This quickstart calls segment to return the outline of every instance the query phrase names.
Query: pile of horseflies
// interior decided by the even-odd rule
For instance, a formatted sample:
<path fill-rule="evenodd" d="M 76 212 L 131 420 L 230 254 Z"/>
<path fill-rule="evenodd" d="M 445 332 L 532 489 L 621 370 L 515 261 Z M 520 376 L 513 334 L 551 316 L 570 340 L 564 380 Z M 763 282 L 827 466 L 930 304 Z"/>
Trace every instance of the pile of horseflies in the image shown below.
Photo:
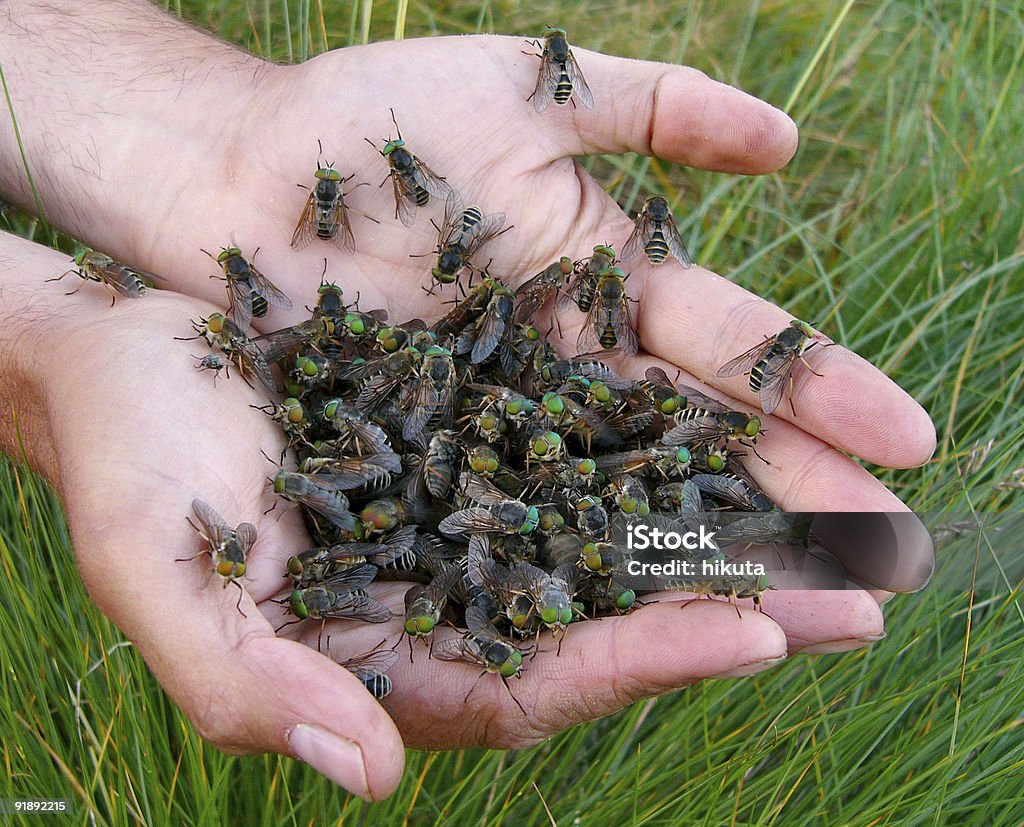
<path fill-rule="evenodd" d="M 672 258 L 685 268 L 692 264 L 664 197 L 647 197 L 620 252 L 602 242 L 580 261 L 564 256 L 513 290 L 501 278 L 472 264 L 487 243 L 506 230 L 504 214 L 465 205 L 457 190 L 407 147 L 390 112 L 398 136 L 378 145 L 393 186 L 396 219 L 411 228 L 419 212 L 444 205 L 431 271 L 435 291 L 454 284 L 459 294 L 439 321 L 391 324 L 386 310 L 365 310 L 346 302 L 341 286 L 323 281 L 310 320 L 266 335 L 249 337 L 250 320 L 293 303 L 233 245 L 214 257 L 224 272 L 230 308 L 191 324 L 214 352 L 199 359 L 196 368 L 254 378 L 279 400 L 275 363 L 285 376 L 285 398 L 261 409 L 279 423 L 295 456 L 272 476 L 273 493 L 300 506 L 314 544 L 286 560 L 291 595 L 281 600 L 283 625 L 339 619 L 383 624 L 393 612 L 365 591 L 375 579 L 406 580 L 404 637 L 434 659 L 467 662 L 503 680 L 521 675 L 544 630 L 561 640 L 574 621 L 628 613 L 643 601 L 621 578 L 630 555 L 609 529 L 619 515 L 683 521 L 723 510 L 758 512 L 763 518 L 730 538 L 733 543 L 771 542 L 779 511 L 746 471 L 739 458 L 753 454 L 762 429 L 758 416 L 735 411 L 651 367 L 640 381 L 622 378 L 598 358 L 604 353 L 634 355 L 638 348 L 623 265 L 643 255 L 654 266 Z M 779 407 L 808 348 L 829 343 L 808 324 L 795 320 L 719 368 L 719 378 L 745 374 L 766 415 Z M 320 165 L 290 243 L 298 250 L 320 239 L 350 252 L 356 248 L 340 171 Z M 550 28 L 539 43 L 540 71 L 530 102 L 539 113 L 552 104 L 594 107 L 593 96 L 561 30 Z M 213 507 L 197 497 L 192 508 L 216 575 L 239 588 L 258 532 L 250 522 L 232 528 Z M 87 249 L 74 256 L 75 274 L 126 297 L 139 297 L 160 278 Z M 672 580 L 670 586 L 701 595 L 759 599 L 770 585 L 765 574 Z M 342 663 L 379 699 L 392 691 L 387 671 L 401 656 L 400 640 Z M 562 358 L 532 321 L 549 304 L 557 314 L 585 313 L 575 358 Z M 443 623 L 461 629 L 461 636 L 434 642 L 432 632 Z M 694 556 L 727 559 L 720 549 Z"/>

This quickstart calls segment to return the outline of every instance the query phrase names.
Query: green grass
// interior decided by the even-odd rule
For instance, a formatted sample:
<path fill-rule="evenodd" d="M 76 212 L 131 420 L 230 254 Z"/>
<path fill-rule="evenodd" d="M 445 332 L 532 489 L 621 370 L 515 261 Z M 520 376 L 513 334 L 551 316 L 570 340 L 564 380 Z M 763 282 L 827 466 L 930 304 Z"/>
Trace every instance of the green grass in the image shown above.
<path fill-rule="evenodd" d="M 409 753 L 406 781 L 390 800 L 371 806 L 349 797 L 299 763 L 276 757 L 228 758 L 201 742 L 120 635 L 92 606 L 76 576 L 58 501 L 33 476 L 7 463 L 0 467 L 0 673 L 3 778 L 0 797 L 69 798 L 79 823 L 322 824 L 350 818 L 372 823 L 544 824 L 621 824 L 1018 823 L 1024 819 L 1024 682 L 1023 616 L 1016 591 L 974 593 L 937 587 L 895 600 L 887 609 L 888 640 L 865 651 L 826 657 L 798 657 L 760 678 L 705 684 L 570 731 L 537 748 L 519 752 Z M 181 12 L 252 50 L 287 61 L 363 40 L 484 30 L 535 35 L 546 22 L 563 24 L 580 46 L 690 64 L 790 109 L 802 128 L 801 150 L 785 171 L 760 179 L 695 172 L 639 157 L 599 158 L 587 162 L 624 206 L 633 209 L 644 194 L 662 192 L 676 205 L 690 249 L 731 278 L 807 319 L 833 312 L 827 331 L 892 375 L 930 411 L 940 434 L 936 458 L 920 470 L 876 473 L 917 510 L 961 515 L 1019 504 L 1021 488 L 1002 487 L 1024 463 L 1022 213 L 1024 11 L 1020 2 L 939 2 L 809 3 L 571 4 L 555 22 L 538 2 L 357 3 L 338 5 L 303 2 L 232 3 L 181 2 Z M 972 448 L 991 442 L 985 462 L 960 474 Z M 36 226 L 15 215 L 14 228 L 31 235 Z"/>

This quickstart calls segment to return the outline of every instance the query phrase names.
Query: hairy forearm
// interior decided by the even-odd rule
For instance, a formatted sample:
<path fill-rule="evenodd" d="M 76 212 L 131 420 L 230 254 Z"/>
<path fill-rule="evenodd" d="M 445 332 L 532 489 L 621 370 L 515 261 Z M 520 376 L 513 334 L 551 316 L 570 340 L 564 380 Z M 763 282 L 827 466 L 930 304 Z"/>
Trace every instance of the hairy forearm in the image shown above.
<path fill-rule="evenodd" d="M 33 210 L 41 208 L 49 222 L 95 245 L 125 248 L 123 228 L 140 226 L 138 211 L 146 208 L 136 194 L 155 190 L 182 192 L 195 185 L 195 167 L 175 161 L 201 153 L 212 169 L 230 146 L 243 92 L 258 84 L 269 65 L 161 12 L 144 0 L 106 0 L 92 3 L 15 0 L 0 5 L 0 59 L 10 103 L 0 117 L 0 196 Z M 161 215 L 147 215 L 154 237 L 159 231 Z M 132 244 L 142 250 L 154 239 L 136 236 Z"/>

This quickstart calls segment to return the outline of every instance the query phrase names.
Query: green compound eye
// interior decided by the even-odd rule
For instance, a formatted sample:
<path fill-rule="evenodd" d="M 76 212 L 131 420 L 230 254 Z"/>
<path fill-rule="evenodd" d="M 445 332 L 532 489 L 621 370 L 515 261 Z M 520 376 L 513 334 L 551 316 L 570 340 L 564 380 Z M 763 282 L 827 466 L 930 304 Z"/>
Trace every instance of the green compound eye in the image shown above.
<path fill-rule="evenodd" d="M 274 492 L 278 494 L 284 493 L 286 489 L 286 472 L 282 469 L 275 477 L 273 483 Z"/>
<path fill-rule="evenodd" d="M 532 341 L 538 341 L 540 337 L 539 331 L 535 327 L 531 326 L 526 329 L 525 334 L 527 340 Z"/>
<path fill-rule="evenodd" d="M 526 517 L 523 524 L 519 529 L 519 533 L 523 535 L 530 534 L 536 529 L 540 521 L 539 509 L 535 506 L 530 506 L 527 511 Z"/>
<path fill-rule="evenodd" d="M 340 172 L 330 167 L 318 169 L 314 176 L 320 180 L 326 180 L 334 182 L 341 182 L 342 178 Z"/>
<path fill-rule="evenodd" d="M 435 624 L 434 620 L 429 617 L 419 617 L 407 620 L 405 626 L 407 632 L 412 635 L 426 635 L 433 631 Z"/>
<path fill-rule="evenodd" d="M 645 517 L 650 514 L 650 508 L 649 503 L 641 501 L 637 506 L 636 513 L 638 516 Z"/>
<path fill-rule="evenodd" d="M 324 418 L 331 419 L 335 416 L 340 406 L 340 400 L 330 400 L 325 405 L 323 411 Z"/>
<path fill-rule="evenodd" d="M 295 424 L 302 422 L 304 418 L 304 412 L 300 403 L 296 398 L 288 397 L 281 404 L 288 422 Z"/>
<path fill-rule="evenodd" d="M 596 471 L 596 462 L 592 459 L 587 458 L 579 461 L 577 465 L 577 473 L 583 476 L 589 476 Z"/>
<path fill-rule="evenodd" d="M 744 430 L 747 436 L 752 438 L 757 436 L 760 432 L 761 428 L 761 423 L 759 418 L 753 415 Z"/>
<path fill-rule="evenodd" d="M 631 498 L 621 498 L 619 505 L 620 511 L 627 514 L 632 514 L 636 512 L 638 507 L 638 500 Z"/>
<path fill-rule="evenodd" d="M 503 677 L 507 678 L 512 677 L 518 672 L 521 662 L 521 655 L 518 662 L 516 662 L 514 655 L 519 653 L 515 653 L 499 668 L 499 674 Z"/>
<path fill-rule="evenodd" d="M 298 556 L 291 556 L 287 562 L 287 570 L 289 574 L 294 577 L 300 577 L 304 569 L 302 562 Z"/>
<path fill-rule="evenodd" d="M 298 357 L 296 360 L 296 369 L 303 375 L 307 377 L 315 377 L 319 372 L 319 368 L 314 360 L 304 357 Z"/>
<path fill-rule="evenodd" d="M 581 553 L 582 558 L 587 569 L 594 571 L 600 571 L 603 566 L 602 558 L 598 546 L 592 542 L 585 544 Z"/>
<path fill-rule="evenodd" d="M 542 622 L 547 625 L 553 625 L 559 620 L 559 611 L 555 608 L 545 608 L 540 613 Z"/>
<path fill-rule="evenodd" d="M 616 608 L 623 610 L 631 608 L 636 600 L 636 595 L 634 591 L 630 589 L 627 589 L 620 594 L 615 600 L 615 604 Z"/>
<path fill-rule="evenodd" d="M 708 455 L 707 463 L 708 469 L 713 472 L 719 472 L 724 469 L 726 462 L 720 455 L 714 454 Z"/>
<path fill-rule="evenodd" d="M 682 465 L 688 465 L 691 460 L 691 452 L 685 447 L 680 447 L 676 452 L 675 458 L 678 463 Z"/>
<path fill-rule="evenodd" d="M 603 404 L 609 402 L 611 399 L 611 389 L 602 382 L 595 381 L 590 384 L 590 391 L 596 401 Z"/>
<path fill-rule="evenodd" d="M 515 628 L 521 630 L 527 628 L 529 621 L 529 614 L 518 613 L 513 615 L 510 619 L 510 624 Z"/>
<path fill-rule="evenodd" d="M 554 392 L 548 392 L 543 395 L 541 405 L 548 414 L 555 416 L 561 415 L 564 411 L 564 400 Z"/>
<path fill-rule="evenodd" d="M 291 611 L 298 619 L 305 619 L 308 615 L 308 610 L 304 603 L 301 590 L 296 589 L 291 594 L 289 603 Z"/>
<path fill-rule="evenodd" d="M 556 432 L 548 431 L 533 440 L 532 445 L 532 449 L 534 454 L 539 457 L 544 457 L 557 453 L 561 446 L 562 439 Z"/>
<path fill-rule="evenodd" d="M 553 507 L 546 507 L 541 513 L 538 528 L 545 532 L 552 532 L 561 529 L 565 523 L 564 517 Z"/>
<path fill-rule="evenodd" d="M 678 404 L 677 397 L 672 397 L 662 402 L 660 408 L 661 412 L 666 415 L 673 415 L 678 409 Z"/>
<path fill-rule="evenodd" d="M 572 608 L 564 608 L 560 610 L 558 619 L 560 624 L 564 626 L 572 622 L 574 618 L 574 614 Z"/>
<path fill-rule="evenodd" d="M 219 313 L 215 313 L 210 316 L 206 322 L 207 329 L 210 333 L 217 334 L 221 332 L 224 328 L 226 319 L 224 315 Z"/>

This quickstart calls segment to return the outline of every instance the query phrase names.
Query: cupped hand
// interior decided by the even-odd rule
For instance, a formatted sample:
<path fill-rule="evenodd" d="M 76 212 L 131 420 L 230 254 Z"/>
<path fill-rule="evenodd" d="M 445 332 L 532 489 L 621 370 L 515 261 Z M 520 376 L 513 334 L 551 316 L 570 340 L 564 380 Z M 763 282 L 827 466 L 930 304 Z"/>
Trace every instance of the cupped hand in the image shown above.
<path fill-rule="evenodd" d="M 429 273 L 433 248 L 442 205 L 422 209 L 411 231 L 395 220 L 385 161 L 363 139 L 394 137 L 389 109 L 393 107 L 408 147 L 485 212 L 504 211 L 514 228 L 484 249 L 491 273 L 517 285 L 561 255 L 583 258 L 596 243 L 622 244 L 632 223 L 572 158 L 578 154 L 635 151 L 698 167 L 744 173 L 769 172 L 786 162 L 796 148 L 795 126 L 778 110 L 686 68 L 624 60 L 575 50 L 597 102 L 594 111 L 553 106 L 539 114 L 527 103 L 538 65 L 517 38 L 461 37 L 376 45 L 330 53 L 296 67 L 267 67 L 248 99 L 233 102 L 209 146 L 188 145 L 149 192 L 149 221 L 103 231 L 109 252 L 169 277 L 176 288 L 224 306 L 215 266 L 199 251 L 234 242 L 247 253 L 261 248 L 255 264 L 294 300 L 291 314 L 275 310 L 260 323 L 264 331 L 303 319 L 323 269 L 366 309 L 385 306 L 396 321 L 442 313 Z M 184 519 L 193 496 L 207 500 L 231 522 L 255 521 L 260 533 L 244 586 L 268 618 L 277 619 L 284 559 L 307 543 L 295 514 L 259 516 L 269 505 L 262 447 L 272 456 L 282 442 L 272 422 L 244 405 L 263 401 L 236 378 L 212 388 L 211 377 L 194 372 L 189 357 L 203 346 L 171 343 L 206 306 L 155 294 L 138 303 L 122 302 L 96 327 L 69 336 L 61 351 L 91 377 L 67 396 L 71 410 L 93 412 L 62 423 L 63 492 L 84 576 L 99 604 L 131 635 L 171 693 L 216 744 L 237 750 L 268 749 L 298 754 L 353 791 L 380 797 L 395 787 L 402 761 L 397 730 L 358 682 L 330 660 L 291 640 L 314 641 L 320 631 L 300 625 L 275 640 L 270 622 L 214 584 L 202 591 L 203 562 L 173 562 L 201 546 Z M 404 657 L 392 671 L 396 691 L 385 702 L 409 746 L 522 746 L 634 700 L 707 677 L 756 669 L 794 651 L 834 651 L 865 643 L 882 633 L 881 611 L 866 592 L 779 592 L 766 595 L 764 615 L 704 600 L 683 611 L 670 602 L 647 606 L 630 616 L 572 625 L 559 657 L 542 652 L 512 687 L 527 716 L 490 675 L 463 701 L 478 672 L 471 667 Z M 749 468 L 772 499 L 791 510 L 902 510 L 904 505 L 843 452 L 897 468 L 926 462 L 935 444 L 931 423 L 917 404 L 881 373 L 840 346 L 810 356 L 821 378 L 798 372 L 792 413 L 785 405 L 769 420 L 759 450 L 770 463 Z M 757 404 L 740 379 L 718 380 L 714 373 L 723 362 L 785 326 L 791 316 L 704 269 L 630 262 L 642 354 L 619 369 L 634 374 L 651 362 L 751 409 Z M 348 205 L 381 221 L 378 226 L 353 211 L 355 255 L 318 241 L 300 253 L 288 246 L 316 167 L 317 139 L 341 173 L 372 184 L 350 192 Z M 380 628 L 331 624 L 331 659 L 342 660 L 398 636 L 396 623 Z M 402 589 L 381 585 L 381 597 L 398 609 Z M 577 327 L 563 319 L 570 352 Z M 127 428 L 118 414 L 142 408 Z M 319 739 L 321 730 L 359 748 Z M 895 578 L 888 588 L 911 588 L 913 581 Z"/>
<path fill-rule="evenodd" d="M 354 793 L 379 798 L 396 788 L 404 762 L 402 744 L 435 748 L 466 746 L 519 747 L 534 743 L 573 724 L 609 713 L 630 702 L 714 675 L 738 675 L 764 668 L 786 654 L 785 635 L 768 617 L 709 602 L 682 613 L 677 605 L 651 605 L 631 616 L 574 625 L 558 657 L 549 638 L 512 688 L 525 716 L 495 676 L 486 676 L 464 702 L 480 670 L 430 658 L 418 643 L 412 662 L 402 641 L 399 661 L 389 673 L 396 688 L 382 709 L 360 682 L 337 663 L 372 649 L 400 644 L 401 615 L 381 626 L 336 620 L 323 629 L 312 621 L 273 631 L 291 619 L 278 601 L 287 596 L 286 559 L 310 545 L 298 512 L 275 500 L 267 482 L 284 441 L 278 427 L 265 413 L 249 408 L 266 400 L 235 373 L 228 379 L 195 369 L 205 343 L 173 340 L 188 333 L 188 320 L 213 308 L 166 292 L 109 307 L 101 287 L 89 284 L 79 295 L 52 299 L 78 305 L 59 342 L 46 356 L 51 396 L 60 413 L 52 420 L 53 442 L 60 464 L 57 479 L 82 577 L 100 609 L 125 631 L 166 689 L 209 741 L 229 752 L 275 751 L 300 757 Z M 205 543 L 187 521 L 195 497 L 206 501 L 231 525 L 253 522 L 259 535 L 249 555 L 243 595 L 212 573 Z M 373 593 L 400 614 L 406 583 L 372 585 Z M 667 657 L 665 640 L 680 642 Z"/>

